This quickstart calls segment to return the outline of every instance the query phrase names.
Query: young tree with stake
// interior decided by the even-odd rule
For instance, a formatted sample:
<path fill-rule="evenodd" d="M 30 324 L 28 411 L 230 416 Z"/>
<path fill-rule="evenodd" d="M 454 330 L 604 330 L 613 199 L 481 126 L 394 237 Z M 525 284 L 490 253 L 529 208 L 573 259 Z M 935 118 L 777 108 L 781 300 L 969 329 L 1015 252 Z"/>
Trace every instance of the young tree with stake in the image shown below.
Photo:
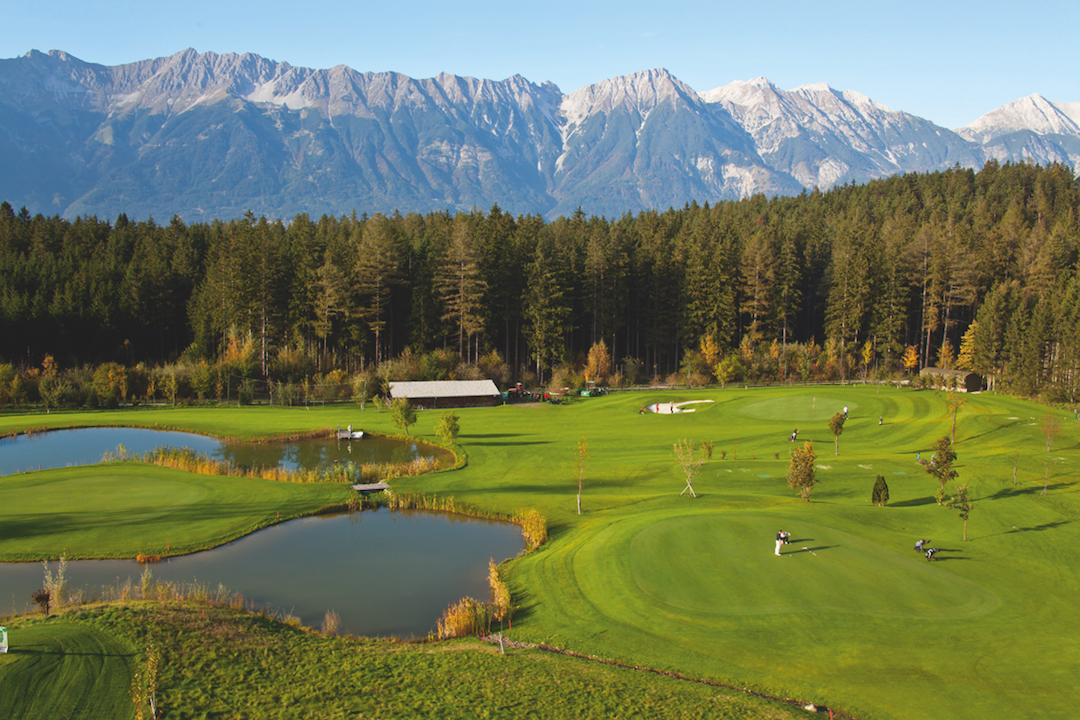
<path fill-rule="evenodd" d="M 692 497 L 696 497 L 692 484 L 694 475 L 698 473 L 703 465 L 710 459 L 713 451 L 713 443 L 703 439 L 699 447 L 695 448 L 693 442 L 687 439 L 683 439 L 674 443 L 674 454 L 685 475 L 686 486 L 680 494 L 685 494 L 688 490 Z"/>

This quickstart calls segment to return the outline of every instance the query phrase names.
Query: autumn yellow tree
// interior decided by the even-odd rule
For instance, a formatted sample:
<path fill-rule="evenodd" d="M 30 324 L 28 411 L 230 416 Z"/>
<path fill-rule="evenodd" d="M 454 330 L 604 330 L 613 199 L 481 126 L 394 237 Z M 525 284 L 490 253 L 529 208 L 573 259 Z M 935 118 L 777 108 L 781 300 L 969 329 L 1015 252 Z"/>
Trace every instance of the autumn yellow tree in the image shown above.
<path fill-rule="evenodd" d="M 700 339 L 699 344 L 699 349 L 703 358 L 710 369 L 715 368 L 721 357 L 721 351 L 718 343 L 712 334 L 707 334 Z"/>
<path fill-rule="evenodd" d="M 919 363 L 919 352 L 917 346 L 913 345 L 908 345 L 902 357 L 902 362 L 905 369 L 910 373 L 918 369 Z"/>
<path fill-rule="evenodd" d="M 602 339 L 592 346 L 589 352 L 586 365 L 584 372 L 587 381 L 593 381 L 599 385 L 603 385 L 607 384 L 611 371 L 611 362 L 610 353 L 606 344 Z"/>

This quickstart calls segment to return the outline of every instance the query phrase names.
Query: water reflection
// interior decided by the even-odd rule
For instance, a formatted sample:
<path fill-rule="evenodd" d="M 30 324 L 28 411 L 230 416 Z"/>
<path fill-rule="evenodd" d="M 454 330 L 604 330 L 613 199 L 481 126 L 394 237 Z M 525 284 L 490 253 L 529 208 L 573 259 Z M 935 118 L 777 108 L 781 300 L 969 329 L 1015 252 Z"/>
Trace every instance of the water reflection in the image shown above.
<path fill-rule="evenodd" d="M 453 467 L 453 456 L 444 450 L 412 441 L 383 438 L 376 436 L 366 436 L 360 441 L 340 441 L 333 439 L 313 439 L 280 443 L 225 443 L 213 453 L 214 457 L 245 467 L 259 466 L 266 467 L 280 466 L 292 470 L 321 468 L 348 461 L 358 466 L 367 463 L 406 463 L 418 457 L 432 457 L 439 461 L 441 467 Z"/>
<path fill-rule="evenodd" d="M 448 451 L 411 440 L 401 440 L 369 435 L 358 441 L 339 441 L 332 439 L 310 439 L 285 442 L 243 443 L 224 441 L 191 433 L 134 428 L 84 428 L 49 432 L 32 436 L 22 436 L 0 440 L 0 476 L 32 470 L 93 464 L 100 462 L 104 453 L 114 451 L 121 444 L 130 452 L 142 455 L 160 446 L 186 447 L 218 459 L 230 461 L 240 466 L 284 467 L 291 470 L 325 468 L 336 462 L 350 461 L 357 466 L 366 463 L 405 463 L 417 457 L 435 457 L 443 468 L 454 466 L 454 457 Z"/>

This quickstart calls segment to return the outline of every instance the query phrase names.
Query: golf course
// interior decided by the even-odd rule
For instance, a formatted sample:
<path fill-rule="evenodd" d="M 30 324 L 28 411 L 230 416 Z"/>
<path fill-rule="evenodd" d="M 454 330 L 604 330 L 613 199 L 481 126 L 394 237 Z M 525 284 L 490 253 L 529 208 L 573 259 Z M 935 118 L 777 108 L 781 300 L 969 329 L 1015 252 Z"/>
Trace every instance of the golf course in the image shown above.
<path fill-rule="evenodd" d="M 1080 614 L 1080 426 L 1072 411 L 992 393 L 965 395 L 954 416 L 945 392 L 857 384 L 687 390 L 657 389 L 620 392 L 558 404 L 530 403 L 458 410 L 464 468 L 391 480 L 392 492 L 433 495 L 501 517 L 536 509 L 548 520 L 547 543 L 502 565 L 515 607 L 507 639 L 726 686 L 822 705 L 859 719 L 1071 718 L 1080 706 L 1080 653 L 1074 621 Z M 218 545 L 267 525 L 346 504 L 353 491 L 337 483 L 290 483 L 200 475 L 129 462 L 0 476 L 0 561 L 132 557 L 137 553 L 178 554 Z M 106 717 L 129 701 L 121 654 L 130 673 L 139 647 L 116 650 L 107 614 L 90 622 L 7 617 L 14 650 L 0 657 L 0 688 L 15 682 L 46 700 L 53 677 L 94 700 L 93 710 L 78 717 Z M 351 424 L 373 433 L 396 434 L 389 411 L 333 404 L 308 408 L 226 407 L 147 408 L 0 415 L 0 433 L 91 426 L 161 427 L 230 438 L 257 439 Z M 923 466 L 936 440 L 953 432 L 957 477 L 945 486 L 946 501 L 965 483 L 973 500 L 968 520 L 934 499 L 939 483 Z M 702 717 L 786 717 L 787 708 L 757 705 L 725 716 L 700 684 L 686 700 L 642 700 L 640 717 L 696 716 L 681 709 L 698 703 Z M 531 673 L 511 651 L 472 660 L 475 642 L 458 647 L 462 673 Z M 787 483 L 792 451 L 812 442 L 816 483 L 807 503 Z M 712 454 L 693 477 L 693 497 L 673 448 L 681 440 L 712 442 Z M 634 706 L 531 705 L 534 717 L 599 713 L 629 717 Z M 372 661 L 335 668 L 335 693 L 372 684 Z M 71 647 L 61 662 L 15 651 L 20 623 L 40 646 Z M 637 695 L 646 684 L 678 685 L 669 678 L 627 670 L 634 680 L 596 679 Z M 365 716 L 440 715 L 404 709 L 387 696 L 385 704 L 362 708 Z M 440 412 L 424 411 L 410 432 L 433 443 Z M 166 718 L 181 691 L 165 670 L 158 694 Z M 452 652 L 427 662 L 435 684 L 454 676 Z M 31 699 L 13 705 L 0 694 L 0 710 L 31 718 Z M 873 504 L 870 495 L 879 474 L 888 484 L 888 503 Z M 921 538 L 939 550 L 932 563 L 912 546 Z M 563 657 L 569 684 L 585 661 Z M 829 420 L 848 408 L 841 435 L 830 432 Z M 444 716 L 468 715 L 470 705 L 456 699 Z M 773 543 L 781 529 L 792 535 L 777 558 Z M 657 402 L 685 412 L 640 412 Z M 318 639 L 320 643 L 353 642 L 372 652 L 372 641 Z M 583 473 L 580 516 L 577 511 L 578 475 Z M 190 716 L 233 717 L 195 709 Z M 188 701 L 199 692 L 184 680 Z"/>

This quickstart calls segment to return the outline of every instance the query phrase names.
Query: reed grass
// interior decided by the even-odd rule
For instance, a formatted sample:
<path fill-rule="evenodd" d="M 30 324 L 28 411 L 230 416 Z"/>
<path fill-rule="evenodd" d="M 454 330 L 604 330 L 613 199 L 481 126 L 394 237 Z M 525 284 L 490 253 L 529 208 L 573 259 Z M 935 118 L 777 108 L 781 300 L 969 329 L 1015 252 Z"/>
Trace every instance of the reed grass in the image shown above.
<path fill-rule="evenodd" d="M 160 467 L 211 476 L 239 477 L 279 482 L 308 483 L 321 483 L 328 482 L 347 483 L 358 482 L 371 483 L 424 474 L 438 470 L 438 461 L 431 458 L 416 458 L 404 463 L 366 463 L 356 466 L 350 462 L 333 464 L 328 467 L 291 470 L 279 467 L 244 467 L 228 461 L 213 458 L 188 448 L 158 447 L 142 455 L 131 454 L 121 444 L 116 451 L 104 453 L 102 462 L 140 462 Z"/>
<path fill-rule="evenodd" d="M 466 597 L 449 606 L 437 623 L 437 634 L 439 639 L 458 638 L 472 636 L 483 637 L 489 628 L 491 619 L 491 609 L 489 605 L 470 597 Z"/>
<path fill-rule="evenodd" d="M 498 571 L 498 567 L 492 558 L 489 558 L 489 583 L 492 595 L 491 610 L 493 619 L 501 621 L 512 616 L 511 596 L 507 585 L 501 578 Z"/>
<path fill-rule="evenodd" d="M 535 509 L 522 510 L 512 514 L 497 513 L 455 500 L 454 496 L 417 493 L 402 493 L 384 492 L 381 496 L 372 501 L 395 511 L 418 510 L 447 513 L 511 523 L 520 526 L 528 552 L 537 549 L 547 540 L 547 519 Z"/>

